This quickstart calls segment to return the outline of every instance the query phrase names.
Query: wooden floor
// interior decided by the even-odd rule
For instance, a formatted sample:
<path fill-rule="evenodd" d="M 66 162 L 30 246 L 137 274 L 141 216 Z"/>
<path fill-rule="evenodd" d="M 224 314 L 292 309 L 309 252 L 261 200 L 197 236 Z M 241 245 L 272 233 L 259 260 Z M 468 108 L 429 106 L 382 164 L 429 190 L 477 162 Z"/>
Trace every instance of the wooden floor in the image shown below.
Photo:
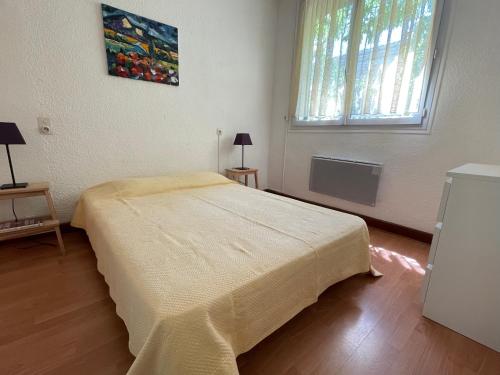
<path fill-rule="evenodd" d="M 366 275 L 357 276 L 331 287 L 320 298 L 319 302 L 308 308 L 249 352 L 239 357 L 238 362 L 242 374 L 384 374 L 454 374 L 500 374 L 500 354 L 495 352 L 441 326 L 421 317 L 420 286 L 428 251 L 426 244 L 371 228 L 373 261 L 376 267 L 386 275 L 378 280 Z M 79 232 L 64 234 L 68 256 L 59 257 L 55 237 L 46 236 L 0 244 L 0 374 L 125 374 L 134 359 L 127 349 L 128 334 L 122 321 L 116 316 L 114 302 L 109 298 L 106 284 L 96 269 L 96 260 L 85 235 Z"/>

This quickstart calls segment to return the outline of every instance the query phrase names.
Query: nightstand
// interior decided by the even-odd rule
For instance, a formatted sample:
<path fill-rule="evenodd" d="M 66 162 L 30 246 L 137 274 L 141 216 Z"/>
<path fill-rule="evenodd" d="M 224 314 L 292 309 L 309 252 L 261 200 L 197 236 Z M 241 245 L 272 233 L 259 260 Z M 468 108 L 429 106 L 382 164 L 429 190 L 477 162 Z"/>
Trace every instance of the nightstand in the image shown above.
<path fill-rule="evenodd" d="M 53 201 L 49 189 L 49 185 L 46 181 L 39 183 L 30 183 L 27 187 L 23 188 L 0 190 L 0 200 L 25 198 L 39 196 L 44 196 L 51 216 L 47 218 L 39 218 L 35 219 L 33 224 L 28 224 L 20 226 L 15 226 L 0 229 L 0 241 L 17 238 L 20 238 L 43 233 L 55 232 L 56 234 L 60 250 L 63 255 L 65 254 L 65 249 L 60 229 L 60 223 L 57 217 Z"/>
<path fill-rule="evenodd" d="M 245 186 L 248 186 L 248 176 L 253 174 L 255 183 L 255 188 L 258 189 L 258 169 L 253 168 L 245 169 L 244 170 L 235 168 L 230 168 L 232 169 L 226 169 L 226 175 L 227 177 L 236 181 L 240 182 L 240 177 L 244 175 Z"/>

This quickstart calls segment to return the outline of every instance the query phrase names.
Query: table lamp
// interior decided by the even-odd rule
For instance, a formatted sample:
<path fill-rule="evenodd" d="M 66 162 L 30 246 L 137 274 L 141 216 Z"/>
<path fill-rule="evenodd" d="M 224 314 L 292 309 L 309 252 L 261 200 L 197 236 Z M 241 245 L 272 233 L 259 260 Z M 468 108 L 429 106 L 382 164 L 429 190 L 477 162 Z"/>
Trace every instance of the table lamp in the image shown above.
<path fill-rule="evenodd" d="M 244 170 L 248 170 L 249 168 L 244 167 L 244 146 L 247 145 L 252 145 L 251 136 L 247 133 L 238 133 L 235 139 L 233 144 L 236 145 L 241 145 L 242 147 L 242 164 L 241 168 L 236 168 L 234 169 Z"/>
<path fill-rule="evenodd" d="M 28 183 L 16 183 L 10 152 L 9 145 L 18 144 L 26 144 L 24 139 L 15 123 L 0 122 L 0 144 L 5 144 L 6 148 L 12 180 L 12 184 L 5 184 L 0 186 L 2 190 L 6 189 L 23 188 L 27 187 Z"/>

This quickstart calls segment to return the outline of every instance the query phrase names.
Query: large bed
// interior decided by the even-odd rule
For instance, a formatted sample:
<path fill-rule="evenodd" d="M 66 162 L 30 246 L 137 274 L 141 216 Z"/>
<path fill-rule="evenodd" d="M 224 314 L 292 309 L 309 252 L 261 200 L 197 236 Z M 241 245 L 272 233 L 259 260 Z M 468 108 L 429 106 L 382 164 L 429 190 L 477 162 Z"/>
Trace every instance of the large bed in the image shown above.
<path fill-rule="evenodd" d="M 370 271 L 369 238 L 365 222 L 357 217 L 241 186 L 215 173 L 203 172 L 191 174 L 151 178 L 130 179 L 106 183 L 87 190 L 79 201 L 72 224 L 86 230 L 98 261 L 98 269 L 104 275 L 118 314 L 124 321 L 129 333 L 129 350 L 137 357 L 128 374 L 238 374 L 236 356 L 250 349 L 309 305 L 313 304 L 321 293 L 331 285 L 356 274 Z"/>

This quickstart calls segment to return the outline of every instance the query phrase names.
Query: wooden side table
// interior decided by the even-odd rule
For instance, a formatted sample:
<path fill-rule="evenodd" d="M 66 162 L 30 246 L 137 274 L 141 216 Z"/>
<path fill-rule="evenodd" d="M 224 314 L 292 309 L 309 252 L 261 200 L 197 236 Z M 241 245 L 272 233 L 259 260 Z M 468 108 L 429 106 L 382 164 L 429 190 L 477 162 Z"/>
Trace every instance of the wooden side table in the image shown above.
<path fill-rule="evenodd" d="M 42 233 L 55 232 L 56 234 L 60 250 L 63 255 L 65 254 L 65 249 L 60 229 L 60 225 L 49 189 L 49 185 L 47 182 L 31 183 L 25 188 L 0 190 L 0 200 L 34 197 L 37 196 L 45 196 L 50 214 L 50 218 L 40 218 L 40 226 L 23 226 L 12 228 L 7 231 L 0 231 L 0 241 L 9 239 L 20 238 Z"/>
<path fill-rule="evenodd" d="M 258 169 L 252 168 L 247 169 L 245 170 L 233 168 L 230 169 L 226 169 L 226 175 L 227 177 L 236 181 L 240 182 L 240 177 L 244 175 L 245 186 L 248 186 L 248 176 L 250 175 L 254 175 L 255 187 L 257 189 L 259 188 L 258 183 Z"/>

